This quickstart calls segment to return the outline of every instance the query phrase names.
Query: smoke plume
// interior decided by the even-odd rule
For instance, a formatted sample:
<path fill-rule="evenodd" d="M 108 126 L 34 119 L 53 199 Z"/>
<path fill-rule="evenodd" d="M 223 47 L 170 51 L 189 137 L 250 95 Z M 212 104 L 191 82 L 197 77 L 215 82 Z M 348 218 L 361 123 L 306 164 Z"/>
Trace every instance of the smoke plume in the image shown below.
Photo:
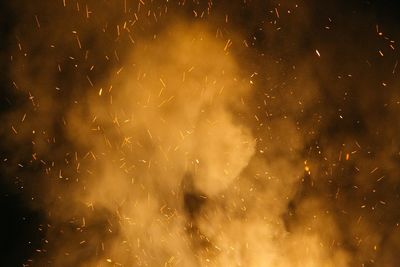
<path fill-rule="evenodd" d="M 9 232 L 4 239 L 4 250 L 11 255 L 4 264 L 20 266 L 320 266 L 396 266 L 400 263 L 397 254 L 400 245 L 399 224 L 399 102 L 396 41 L 399 35 L 389 18 L 382 19 L 380 8 L 376 3 L 328 1 L 324 8 L 316 1 L 208 1 L 64 0 L 35 3 L 19 0 L 3 5 L 1 67 L 3 71 L 0 116 L 2 123 L 0 130 L 2 202 L 8 216 L 14 217 L 23 231 Z M 13 228 L 10 217 L 4 231 Z"/>

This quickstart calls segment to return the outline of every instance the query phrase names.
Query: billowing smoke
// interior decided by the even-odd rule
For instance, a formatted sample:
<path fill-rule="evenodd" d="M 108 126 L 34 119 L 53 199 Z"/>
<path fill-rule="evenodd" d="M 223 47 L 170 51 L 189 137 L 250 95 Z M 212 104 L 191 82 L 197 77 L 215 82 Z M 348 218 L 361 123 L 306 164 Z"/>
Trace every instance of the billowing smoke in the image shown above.
<path fill-rule="evenodd" d="M 382 29 L 378 10 L 371 4 L 334 2 L 323 8 L 318 2 L 286 1 L 281 2 L 245 1 L 231 3 L 227 1 L 87 1 L 65 0 L 36 3 L 20 0 L 4 5 L 5 14 L 2 53 L 1 137 L 1 177 L 7 205 L 22 205 L 20 213 L 10 213 L 26 230 L 6 235 L 5 247 L 16 239 L 21 241 L 6 250 L 12 254 L 6 264 L 32 266 L 398 266 L 399 241 L 399 102 L 397 72 L 396 29 Z"/>

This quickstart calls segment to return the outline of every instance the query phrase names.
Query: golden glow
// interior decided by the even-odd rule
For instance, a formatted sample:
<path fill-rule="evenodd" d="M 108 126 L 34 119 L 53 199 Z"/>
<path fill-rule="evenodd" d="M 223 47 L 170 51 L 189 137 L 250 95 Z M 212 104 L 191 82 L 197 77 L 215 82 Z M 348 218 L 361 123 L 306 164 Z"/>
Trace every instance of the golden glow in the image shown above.
<path fill-rule="evenodd" d="M 33 266 L 45 266 L 49 262 L 54 266 L 193 266 L 352 267 L 354 250 L 363 263 L 380 251 L 382 237 L 374 233 L 364 214 L 387 204 L 384 199 L 371 204 L 366 196 L 353 210 L 357 215 L 349 214 L 342 191 L 374 192 L 376 183 L 388 179 L 378 166 L 371 167 L 370 157 L 386 158 L 385 154 L 373 154 L 367 144 L 360 142 L 368 151 L 362 163 L 356 162 L 363 149 L 355 138 L 346 136 L 336 140 L 320 137 L 320 129 L 334 128 L 326 117 L 331 116 L 340 121 L 347 119 L 344 110 L 326 112 L 325 117 L 319 114 L 324 91 L 318 83 L 316 76 L 329 76 L 319 64 L 331 56 L 325 46 L 311 48 L 297 66 L 283 61 L 280 55 L 267 55 L 256 47 L 259 36 L 245 37 L 243 32 L 227 27 L 236 19 L 226 14 L 214 15 L 213 3 L 207 0 L 203 10 L 190 9 L 191 20 L 181 14 L 189 4 L 183 1 L 173 4 L 168 1 L 79 1 L 65 0 L 41 5 L 43 10 L 30 5 L 24 7 L 29 15 L 23 16 L 13 53 L 11 74 L 16 91 L 28 101 L 3 117 L 11 141 L 29 146 L 28 161 L 25 152 L 17 151 L 9 171 L 13 177 L 26 176 L 24 164 L 31 165 L 32 179 L 27 182 L 34 209 L 41 211 L 46 216 L 45 233 L 41 251 L 32 257 Z M 298 27 L 307 32 L 307 9 L 288 1 L 265 12 L 273 20 L 263 23 L 273 29 L 262 37 L 281 41 L 279 20 L 300 11 Z M 348 173 L 355 174 L 354 181 L 342 180 Z M 338 220 L 337 214 L 352 216 L 351 220 Z M 22 30 L 30 23 L 35 27 L 27 33 Z M 380 175 L 367 183 L 362 179 L 373 175 Z M 301 43 L 295 38 L 286 41 L 291 45 Z M 248 29 L 258 31 L 259 25 L 250 25 Z M 350 97 L 346 91 L 340 98 Z M 387 162 L 387 169 L 395 168 Z"/>

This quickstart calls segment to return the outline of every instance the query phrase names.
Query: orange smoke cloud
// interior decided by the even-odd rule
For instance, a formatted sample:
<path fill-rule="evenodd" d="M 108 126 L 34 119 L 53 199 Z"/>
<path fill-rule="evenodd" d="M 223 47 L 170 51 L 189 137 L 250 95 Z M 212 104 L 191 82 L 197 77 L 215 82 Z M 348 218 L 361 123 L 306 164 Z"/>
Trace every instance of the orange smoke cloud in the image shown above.
<path fill-rule="evenodd" d="M 4 126 L 0 131 L 5 154 L 2 167 L 6 184 L 14 184 L 29 209 L 41 214 L 43 222 L 39 226 L 41 237 L 32 256 L 24 260 L 26 266 L 296 266 L 367 266 L 369 262 L 391 267 L 398 238 L 392 235 L 395 218 L 394 190 L 385 200 L 384 189 L 397 186 L 397 165 L 386 156 L 397 157 L 396 127 L 391 128 L 370 111 L 375 102 L 365 99 L 373 95 L 390 108 L 385 115 L 391 122 L 399 112 L 391 101 L 399 96 L 392 88 L 381 99 L 373 91 L 363 94 L 355 86 L 351 74 L 339 74 L 339 82 L 333 79 L 331 66 L 343 66 L 347 72 L 356 63 L 339 64 L 332 51 L 340 48 L 314 37 L 304 38 L 317 20 L 313 6 L 290 1 L 266 4 L 259 1 L 238 3 L 165 1 L 52 1 L 36 5 L 17 0 L 9 10 L 24 10 L 14 29 L 15 39 L 6 54 L 10 54 L 9 77 L 13 90 L 11 108 L 0 113 Z M 382 140 L 359 132 L 360 125 L 381 135 Z M 331 30 L 333 22 L 329 17 L 323 30 Z M 375 231 L 381 223 L 385 231 Z M 378 215 L 369 215 L 370 209 Z M 390 211 L 382 210 L 385 204 Z M 358 96 L 364 101 L 354 101 Z"/>

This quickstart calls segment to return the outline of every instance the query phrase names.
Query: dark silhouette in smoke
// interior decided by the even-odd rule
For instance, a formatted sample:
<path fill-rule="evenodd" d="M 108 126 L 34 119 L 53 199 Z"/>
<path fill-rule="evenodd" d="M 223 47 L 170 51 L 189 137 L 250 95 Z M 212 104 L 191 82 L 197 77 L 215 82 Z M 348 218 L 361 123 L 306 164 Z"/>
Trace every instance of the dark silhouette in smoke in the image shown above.
<path fill-rule="evenodd" d="M 207 198 L 206 196 L 194 188 L 193 179 L 192 175 L 191 174 L 187 174 L 183 179 L 182 183 L 183 197 L 183 205 L 185 210 L 188 214 L 189 218 L 193 219 L 201 212 L 201 208 L 205 205 Z"/>

